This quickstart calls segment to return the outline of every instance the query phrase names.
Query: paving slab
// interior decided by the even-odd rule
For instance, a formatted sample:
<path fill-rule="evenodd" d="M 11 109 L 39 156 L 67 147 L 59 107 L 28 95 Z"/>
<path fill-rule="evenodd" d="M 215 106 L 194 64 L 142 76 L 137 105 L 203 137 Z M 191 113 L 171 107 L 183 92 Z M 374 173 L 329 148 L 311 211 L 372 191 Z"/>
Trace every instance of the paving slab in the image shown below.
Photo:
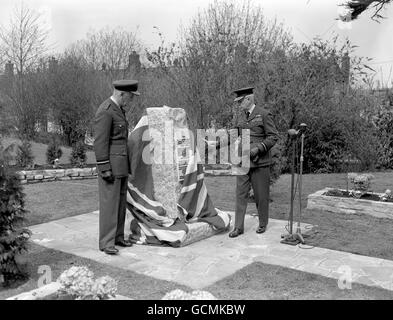
<path fill-rule="evenodd" d="M 263 234 L 255 234 L 258 223 L 257 217 L 247 215 L 245 221 L 245 233 L 237 238 L 229 238 L 227 233 L 219 234 L 183 247 L 177 248 L 158 246 L 136 245 L 130 248 L 120 248 L 120 254 L 116 256 L 110 256 L 98 251 L 98 211 L 89 213 L 29 227 L 33 233 L 32 241 L 43 246 L 94 260 L 98 262 L 118 267 L 162 280 L 172 281 L 196 289 L 201 289 L 232 274 L 251 263 L 257 261 L 342 280 L 343 276 L 349 278 L 352 282 L 365 284 L 393 290 L 393 261 L 316 247 L 285 245 L 280 243 L 282 234 L 286 234 L 287 221 L 270 219 L 267 231 Z M 301 224 L 302 231 L 312 226 Z M 230 212 L 233 224 L 234 213 Z M 128 222 L 124 230 L 128 233 Z"/>

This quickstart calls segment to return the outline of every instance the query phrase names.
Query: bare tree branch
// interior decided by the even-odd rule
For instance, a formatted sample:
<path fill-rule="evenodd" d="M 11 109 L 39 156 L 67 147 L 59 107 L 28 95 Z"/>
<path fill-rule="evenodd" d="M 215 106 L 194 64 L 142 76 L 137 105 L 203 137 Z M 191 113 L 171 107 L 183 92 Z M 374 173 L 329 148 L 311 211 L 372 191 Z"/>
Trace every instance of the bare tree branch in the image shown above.
<path fill-rule="evenodd" d="M 2 49 L 3 62 L 5 60 L 11 61 L 15 66 L 18 74 L 21 75 L 30 70 L 34 69 L 42 56 L 48 51 L 48 47 L 46 43 L 50 32 L 42 26 L 40 19 L 41 19 L 41 15 L 32 9 L 27 7 L 23 3 L 15 8 L 13 16 L 11 16 L 8 28 L 1 26 L 0 29 L 0 46 Z"/>
<path fill-rule="evenodd" d="M 353 20 L 358 18 L 358 16 L 371 7 L 375 8 L 374 9 L 374 12 L 371 18 L 372 19 L 376 21 L 379 19 L 385 18 L 379 14 L 382 9 L 393 0 L 356 0 L 350 1 L 348 1 L 345 5 L 346 8 L 351 11 L 350 14 L 350 18 Z"/>

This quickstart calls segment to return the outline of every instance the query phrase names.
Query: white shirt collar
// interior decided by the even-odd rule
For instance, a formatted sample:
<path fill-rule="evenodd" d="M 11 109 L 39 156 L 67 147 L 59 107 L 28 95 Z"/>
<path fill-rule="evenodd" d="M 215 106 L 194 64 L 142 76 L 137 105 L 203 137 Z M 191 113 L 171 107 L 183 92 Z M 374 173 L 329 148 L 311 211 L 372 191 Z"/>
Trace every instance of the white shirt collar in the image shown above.
<path fill-rule="evenodd" d="M 110 98 L 118 107 L 120 107 L 118 103 L 117 103 L 113 97 L 112 95 Z"/>
<path fill-rule="evenodd" d="M 254 104 L 253 104 L 248 111 L 249 113 L 249 115 L 251 115 L 253 111 L 254 110 L 256 105 Z"/>

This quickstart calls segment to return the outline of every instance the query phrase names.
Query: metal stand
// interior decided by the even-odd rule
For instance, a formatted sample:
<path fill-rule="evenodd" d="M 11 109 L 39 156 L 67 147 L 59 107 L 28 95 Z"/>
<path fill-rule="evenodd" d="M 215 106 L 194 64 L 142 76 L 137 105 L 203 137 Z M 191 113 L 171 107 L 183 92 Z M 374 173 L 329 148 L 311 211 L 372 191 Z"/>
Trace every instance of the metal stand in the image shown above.
<path fill-rule="evenodd" d="M 284 244 L 295 245 L 300 243 L 305 244 L 304 238 L 308 235 L 303 235 L 301 231 L 300 221 L 301 219 L 302 207 L 301 200 L 302 202 L 302 179 L 303 163 L 304 159 L 303 155 L 304 147 L 304 132 L 306 128 L 306 125 L 302 123 L 299 130 L 297 131 L 293 129 L 289 130 L 288 132 L 292 139 L 292 155 L 291 178 L 291 196 L 290 201 L 289 224 L 290 222 L 289 230 L 289 234 L 282 235 L 283 240 L 280 242 Z M 295 146 L 297 142 L 297 138 L 301 132 L 301 142 L 300 161 L 298 182 L 299 184 L 299 212 L 297 224 L 296 233 L 293 233 L 293 228 L 294 218 L 293 211 L 295 195 L 294 185 L 295 183 L 295 166 L 296 150 Z"/>

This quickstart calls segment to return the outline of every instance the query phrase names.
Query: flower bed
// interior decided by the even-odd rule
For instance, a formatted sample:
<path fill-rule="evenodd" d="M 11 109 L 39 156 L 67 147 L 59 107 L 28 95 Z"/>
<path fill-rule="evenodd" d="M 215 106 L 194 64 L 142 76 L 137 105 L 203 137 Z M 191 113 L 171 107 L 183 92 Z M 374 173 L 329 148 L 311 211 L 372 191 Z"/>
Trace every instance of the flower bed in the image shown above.
<path fill-rule="evenodd" d="M 364 200 L 379 201 L 392 202 L 393 204 L 393 197 L 391 197 L 390 190 L 386 190 L 390 192 L 388 193 L 380 194 L 365 192 L 357 192 L 352 190 L 350 191 L 346 191 L 338 189 L 332 189 L 327 191 L 324 195 L 329 196 L 333 196 L 345 198 L 355 198 Z"/>
<path fill-rule="evenodd" d="M 343 195 L 327 195 L 337 192 L 337 189 L 329 188 L 325 188 L 314 193 L 308 196 L 307 209 L 316 209 L 339 213 L 354 214 L 365 214 L 380 218 L 386 218 L 393 219 L 393 202 L 389 201 L 376 201 L 377 198 L 383 198 L 384 194 L 374 193 L 373 192 L 372 197 L 370 193 L 363 194 L 363 198 L 357 198 L 346 195 L 346 190 L 340 190 Z"/>

